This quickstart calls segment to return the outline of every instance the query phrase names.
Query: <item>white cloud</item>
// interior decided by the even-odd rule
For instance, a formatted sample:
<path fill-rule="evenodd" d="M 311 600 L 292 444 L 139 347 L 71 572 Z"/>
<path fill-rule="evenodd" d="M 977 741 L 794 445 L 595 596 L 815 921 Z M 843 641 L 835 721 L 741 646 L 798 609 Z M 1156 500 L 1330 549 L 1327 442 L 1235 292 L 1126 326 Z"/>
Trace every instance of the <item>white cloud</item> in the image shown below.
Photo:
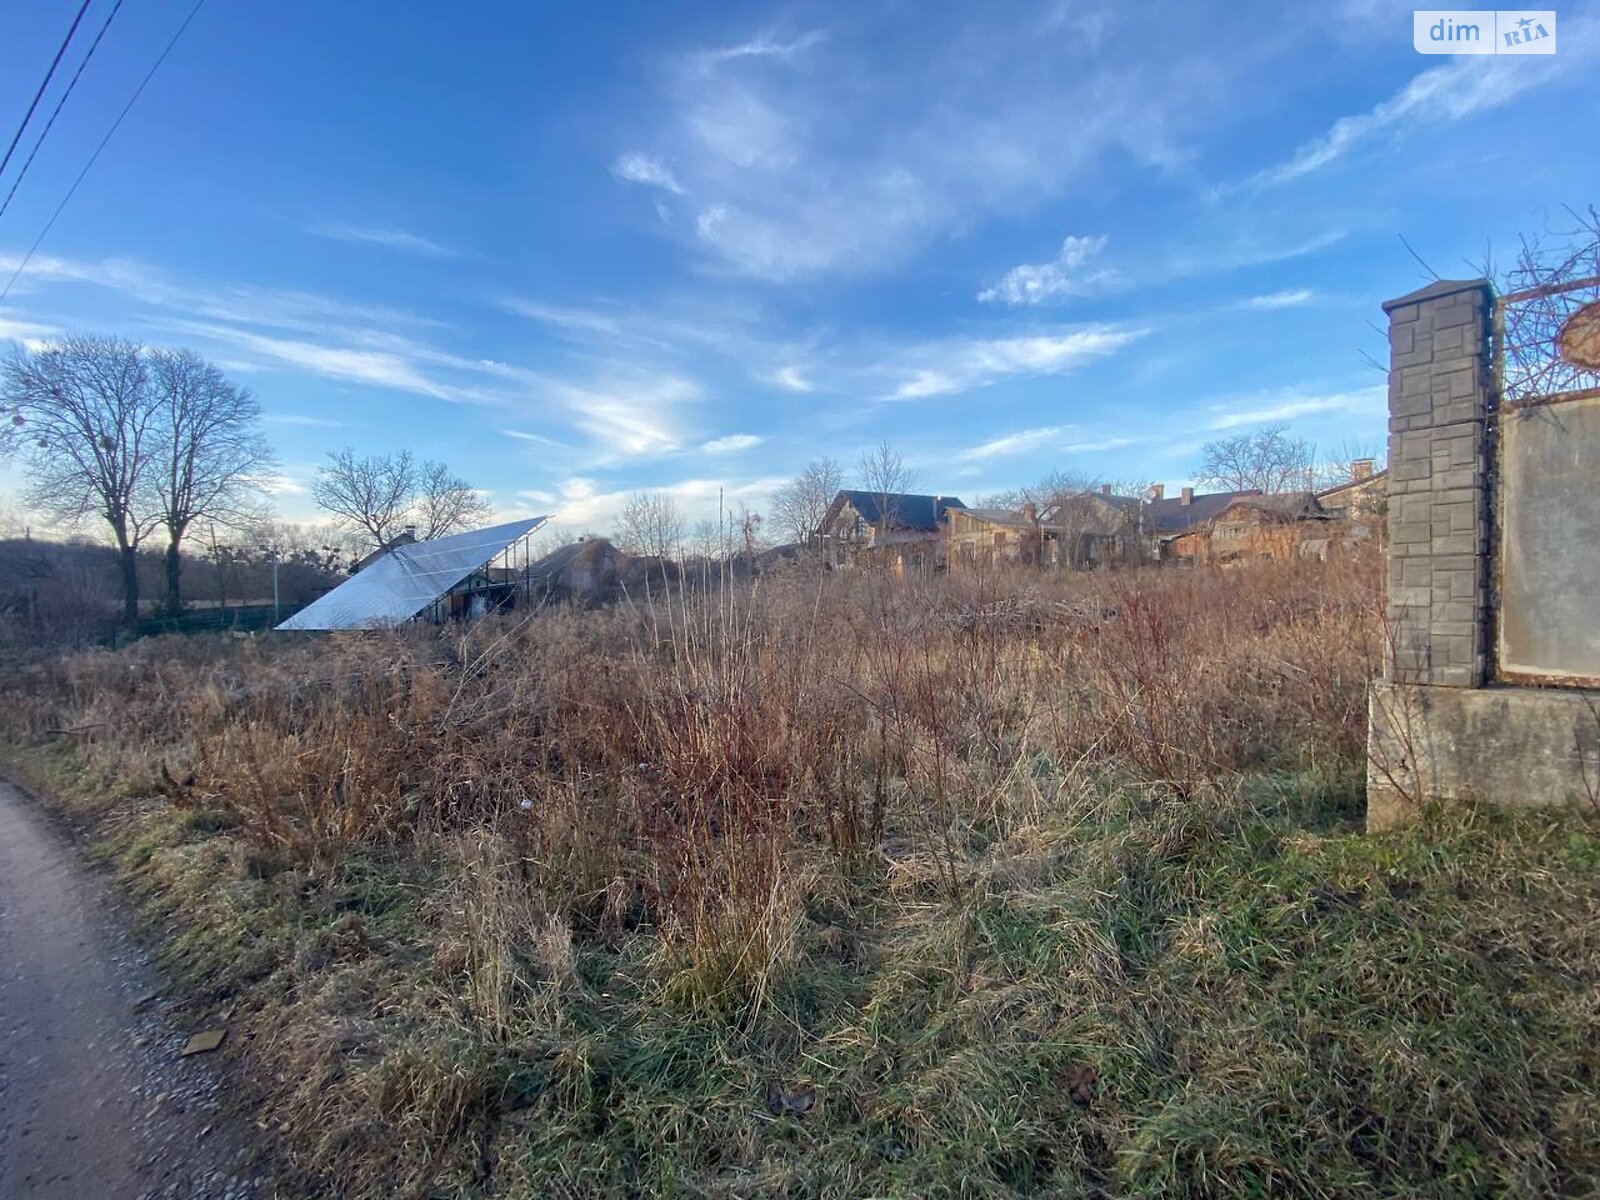
<path fill-rule="evenodd" d="M 102 287 L 117 292 L 149 307 L 179 312 L 185 317 L 326 335 L 331 327 L 372 326 L 418 329 L 440 327 L 441 323 L 394 307 L 352 303 L 320 293 L 260 288 L 244 285 L 195 284 L 174 279 L 169 273 L 132 259 L 114 257 L 96 261 L 75 260 L 42 254 L 33 259 L 19 278 L 19 287 L 40 284 L 79 284 Z M 15 271 L 22 257 L 0 254 L 0 274 Z"/>
<path fill-rule="evenodd" d="M 269 336 L 227 326 L 184 323 L 186 330 L 202 333 L 286 366 L 339 380 L 389 388 L 444 400 L 462 400 L 479 398 L 467 389 L 452 388 L 431 379 L 408 357 L 392 352 L 329 346 L 302 340 Z"/>
<path fill-rule="evenodd" d="M 1108 269 L 1082 271 L 1085 264 L 1103 249 L 1107 241 L 1105 235 L 1083 236 L 1067 235 L 1055 260 L 1042 263 L 1018 265 L 1007 272 L 998 283 L 978 293 L 977 300 L 987 303 L 1000 302 L 1015 306 L 1038 304 L 1051 298 L 1086 295 L 1116 281 L 1116 274 Z"/>
<path fill-rule="evenodd" d="M 1305 306 L 1315 298 L 1312 289 L 1300 288 L 1253 296 L 1244 301 L 1244 307 L 1256 310 L 1274 310 Z"/>
<path fill-rule="evenodd" d="M 425 237 L 402 229 L 385 226 L 362 225 L 328 218 L 304 227 L 306 232 L 321 238 L 355 244 L 371 245 L 434 258 L 459 258 L 457 251 Z"/>
<path fill-rule="evenodd" d="M 805 375 L 800 367 L 792 365 L 781 368 L 770 377 L 770 381 L 779 387 L 791 392 L 803 394 L 813 392 L 815 386 Z"/>
<path fill-rule="evenodd" d="M 719 511 L 739 503 L 760 506 L 786 480 L 780 477 L 763 477 L 747 479 L 718 479 L 696 478 L 657 483 L 644 482 L 637 487 L 603 489 L 592 476 L 574 476 L 558 481 L 552 490 L 519 491 L 519 496 L 551 510 L 554 522 L 560 525 L 598 532 L 614 530 L 618 515 L 635 491 L 665 494 L 674 500 L 689 521 L 717 517 Z"/>
<path fill-rule="evenodd" d="M 677 409 L 700 398 L 700 388 L 692 380 L 671 374 L 636 373 L 614 376 L 582 385 L 552 381 L 548 392 L 568 409 L 575 425 L 593 439 L 598 454 L 591 460 L 600 465 L 622 459 L 656 457 L 681 450 L 685 439 L 679 427 Z"/>
<path fill-rule="evenodd" d="M 1366 112 L 1340 118 L 1324 134 L 1303 145 L 1285 161 L 1252 175 L 1244 185 L 1259 189 L 1288 183 L 1313 173 L 1346 156 L 1363 142 L 1412 127 L 1457 121 L 1502 107 L 1526 92 L 1585 69 L 1600 43 L 1600 22 L 1579 20 L 1563 23 L 1560 55 L 1544 56 L 1465 55 L 1418 73 L 1398 92 Z"/>
<path fill-rule="evenodd" d="M 821 31 L 811 31 L 788 41 L 781 41 L 772 35 L 762 35 L 744 42 L 721 48 L 701 52 L 695 59 L 703 69 L 742 58 L 771 58 L 790 60 L 824 41 L 827 35 Z"/>
<path fill-rule="evenodd" d="M 1009 457 L 1047 449 L 1055 453 L 1068 455 L 1106 451 L 1136 444 L 1142 439 L 1126 436 L 1114 436 L 1071 439 L 1068 435 L 1073 433 L 1076 427 L 1067 425 L 1026 429 L 992 439 L 962 452 L 960 457 L 965 460 L 982 462 L 993 459 Z"/>
<path fill-rule="evenodd" d="M 706 441 L 700 447 L 703 452 L 714 454 L 734 453 L 749 449 L 761 444 L 764 439 L 755 435 L 742 433 L 726 435 Z"/>
<path fill-rule="evenodd" d="M 1224 431 L 1252 425 L 1273 423 L 1326 412 L 1343 412 L 1355 415 L 1375 415 L 1386 410 L 1387 396 L 1386 387 L 1379 386 L 1355 391 L 1312 396 L 1289 394 L 1272 397 L 1259 397 L 1243 402 L 1243 408 L 1214 408 L 1206 427 L 1214 431 Z"/>
<path fill-rule="evenodd" d="M 927 345 L 912 353 L 906 366 L 891 369 L 903 377 L 893 393 L 895 399 L 913 399 L 961 392 L 987 386 L 1008 377 L 1061 374 L 1113 353 L 1143 336 L 1147 330 L 1096 324 L 1058 333 L 984 340 L 965 339 Z"/>
<path fill-rule="evenodd" d="M 1041 31 L 1036 22 L 912 22 L 904 32 L 906 52 L 886 69 L 863 70 L 869 32 L 862 22 L 830 35 L 826 55 L 815 51 L 821 35 L 787 38 L 766 36 L 678 55 L 664 62 L 662 92 L 630 136 L 630 155 L 672 164 L 671 178 L 683 191 L 661 197 L 674 219 L 661 227 L 665 237 L 688 241 L 715 266 L 734 274 L 780 281 L 834 274 L 867 274 L 902 261 L 936 238 L 969 228 L 986 215 L 1022 211 L 1070 190 L 1090 188 L 1102 161 L 1114 155 L 1165 173 L 1190 153 L 1188 136 L 1234 97 L 1211 80 L 1215 65 L 1198 53 L 1193 37 L 1145 37 L 1138 60 L 1101 55 L 1076 26 Z M 1040 113 L 1072 114 L 1071 118 L 1040 120 Z"/>
<path fill-rule="evenodd" d="M 19 341 L 31 350 L 41 347 L 60 335 L 62 331 L 56 327 L 29 320 L 17 319 L 0 313 L 0 341 L 9 339 Z"/>
<path fill-rule="evenodd" d="M 676 195 L 683 195 L 685 190 L 662 160 L 653 156 L 636 152 L 624 154 L 618 158 L 611 168 L 612 174 L 620 180 L 661 189 Z"/>
<path fill-rule="evenodd" d="M 563 449 L 571 449 L 557 439 L 530 432 L 512 429 L 504 429 L 500 431 L 503 436 L 516 440 L 548 448 Z"/>
<path fill-rule="evenodd" d="M 1023 430 L 995 438 L 964 451 L 961 457 L 972 460 L 983 460 L 1011 456 L 1038 449 L 1047 443 L 1061 437 L 1070 430 L 1071 426 L 1051 426 Z"/>
<path fill-rule="evenodd" d="M 273 496 L 303 496 L 309 494 L 309 488 L 296 477 L 286 474 L 276 474 L 261 478 L 260 483 L 261 488 Z"/>
<path fill-rule="evenodd" d="M 340 420 L 294 413 L 276 412 L 267 412 L 263 418 L 269 423 L 295 427 L 314 428 L 343 428 L 346 423 Z"/>

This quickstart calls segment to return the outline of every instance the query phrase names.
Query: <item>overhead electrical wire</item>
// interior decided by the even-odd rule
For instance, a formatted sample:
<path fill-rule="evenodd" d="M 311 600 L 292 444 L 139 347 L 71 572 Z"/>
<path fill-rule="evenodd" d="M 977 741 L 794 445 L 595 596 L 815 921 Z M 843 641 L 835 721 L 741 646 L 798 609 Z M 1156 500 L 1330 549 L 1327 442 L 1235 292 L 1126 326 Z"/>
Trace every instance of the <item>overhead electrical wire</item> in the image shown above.
<path fill-rule="evenodd" d="M 57 207 L 0 293 L 0 302 L 4 301 L 86 176 L 156 73 L 175 47 L 206 1 L 198 0 L 133 93 Z"/>
<path fill-rule="evenodd" d="M 123 0 L 116 0 L 115 4 L 77 68 L 63 93 L 58 100 L 26 159 L 22 164 L 3 202 L 0 202 L 0 218 L 4 214 L 38 152 L 104 36 L 122 6 Z"/>
<path fill-rule="evenodd" d="M 92 0 L 84 0 L 81 5 L 47 72 L 14 135 L 3 158 L 0 158 L 0 175 L 3 173 L 35 112 L 89 5 Z"/>

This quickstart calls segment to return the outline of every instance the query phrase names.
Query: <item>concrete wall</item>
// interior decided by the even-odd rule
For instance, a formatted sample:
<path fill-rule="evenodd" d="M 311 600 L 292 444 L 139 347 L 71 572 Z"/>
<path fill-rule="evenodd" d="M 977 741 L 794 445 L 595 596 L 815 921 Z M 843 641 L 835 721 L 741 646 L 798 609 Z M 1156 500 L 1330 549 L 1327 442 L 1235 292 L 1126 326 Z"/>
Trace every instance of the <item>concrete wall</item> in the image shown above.
<path fill-rule="evenodd" d="M 1499 507 L 1501 558 L 1497 676 L 1502 679 L 1584 682 L 1600 681 L 1600 396 L 1530 406 L 1502 414 L 1501 503 Z"/>
<path fill-rule="evenodd" d="M 1503 483 L 1496 477 L 1496 410 L 1490 341 L 1494 299 L 1486 281 L 1442 281 L 1386 304 L 1391 342 L 1388 609 L 1391 642 L 1383 680 L 1372 687 L 1369 706 L 1368 828 L 1379 828 L 1403 819 L 1424 802 L 1474 800 L 1513 805 L 1556 805 L 1600 798 L 1600 693 L 1490 684 L 1498 665 L 1491 661 L 1491 542 L 1504 563 L 1516 563 L 1517 586 L 1504 597 L 1503 625 L 1516 654 L 1526 646 L 1553 676 L 1570 665 L 1594 661 L 1600 574 L 1593 521 L 1595 482 L 1589 451 L 1513 433 L 1511 472 L 1520 480 L 1510 505 L 1496 505 Z M 1547 484 L 1561 488 L 1531 507 L 1525 501 Z"/>
<path fill-rule="evenodd" d="M 1408 685 L 1380 681 L 1372 686 L 1369 703 L 1367 826 L 1370 831 L 1405 821 L 1423 801 L 1479 801 L 1512 806 L 1541 806 L 1589 802 L 1600 797 L 1600 696 L 1587 692 L 1513 687 L 1470 689 Z"/>

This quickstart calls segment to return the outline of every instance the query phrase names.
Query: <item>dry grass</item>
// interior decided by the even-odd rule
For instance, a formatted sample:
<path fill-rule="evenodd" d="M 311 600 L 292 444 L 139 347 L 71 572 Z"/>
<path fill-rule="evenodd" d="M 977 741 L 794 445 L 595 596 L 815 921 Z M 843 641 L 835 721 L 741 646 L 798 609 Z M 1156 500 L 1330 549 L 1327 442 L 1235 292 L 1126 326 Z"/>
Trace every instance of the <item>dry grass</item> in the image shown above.
<path fill-rule="evenodd" d="M 1595 828 L 1569 819 L 1453 814 L 1380 839 L 1357 836 L 1366 688 L 1382 643 L 1375 564 L 1363 561 L 1194 572 L 923 581 L 793 576 L 703 596 L 663 595 L 600 613 L 555 609 L 521 621 L 296 642 L 156 641 L 68 658 L 16 680 L 3 722 L 13 746 L 69 737 L 73 770 L 115 786 L 102 830 L 153 906 L 180 922 L 171 954 L 203 993 L 243 1014 L 266 1095 L 304 1176 L 343 1195 L 1527 1194 L 1598 1187 Z M 772 1116 L 766 1100 L 819 1088 L 814 1110 Z"/>

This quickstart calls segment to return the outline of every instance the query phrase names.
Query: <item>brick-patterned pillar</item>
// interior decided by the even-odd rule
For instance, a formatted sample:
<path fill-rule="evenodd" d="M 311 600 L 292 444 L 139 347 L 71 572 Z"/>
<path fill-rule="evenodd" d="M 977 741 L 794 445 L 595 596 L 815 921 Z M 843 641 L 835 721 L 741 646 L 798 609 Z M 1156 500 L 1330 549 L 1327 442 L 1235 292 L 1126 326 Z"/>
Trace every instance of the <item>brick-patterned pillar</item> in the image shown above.
<path fill-rule="evenodd" d="M 1396 682 L 1462 687 L 1481 687 L 1487 674 L 1488 525 L 1489 520 L 1487 418 L 1492 414 L 1493 379 L 1490 343 L 1493 297 L 1487 280 L 1440 281 L 1383 305 L 1390 321 L 1388 534 L 1389 538 L 1388 613 L 1393 642 L 1385 676 Z"/>

